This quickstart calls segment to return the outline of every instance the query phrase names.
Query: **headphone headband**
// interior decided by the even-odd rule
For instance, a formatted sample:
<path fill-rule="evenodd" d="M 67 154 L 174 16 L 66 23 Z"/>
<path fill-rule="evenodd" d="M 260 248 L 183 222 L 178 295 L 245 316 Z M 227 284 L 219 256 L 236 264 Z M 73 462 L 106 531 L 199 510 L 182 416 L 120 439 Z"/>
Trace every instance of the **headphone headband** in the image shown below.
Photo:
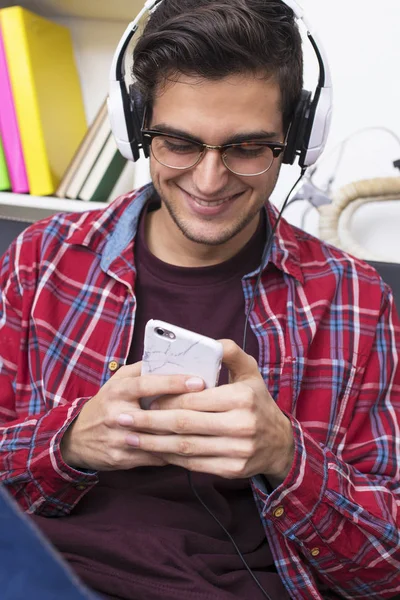
<path fill-rule="evenodd" d="M 307 37 L 311 44 L 317 57 L 319 68 L 319 76 L 314 95 L 310 92 L 303 90 L 290 127 L 283 162 L 291 165 L 299 155 L 299 167 L 304 168 L 313 165 L 322 153 L 328 137 L 332 112 L 332 81 L 328 62 L 323 47 L 304 16 L 304 12 L 296 0 L 280 0 L 292 10 L 297 20 L 302 23 L 307 32 Z M 112 131 L 121 154 L 129 160 L 137 161 L 140 157 L 140 150 L 148 157 L 148 150 L 142 139 L 141 132 L 142 121 L 140 116 L 143 112 L 143 102 L 139 93 L 135 86 L 130 86 L 132 93 L 128 93 L 125 82 L 125 73 L 124 60 L 128 46 L 138 29 L 139 22 L 145 14 L 153 12 L 165 0 L 147 0 L 135 19 L 127 27 L 117 47 L 111 64 L 109 83 L 108 111 Z"/>

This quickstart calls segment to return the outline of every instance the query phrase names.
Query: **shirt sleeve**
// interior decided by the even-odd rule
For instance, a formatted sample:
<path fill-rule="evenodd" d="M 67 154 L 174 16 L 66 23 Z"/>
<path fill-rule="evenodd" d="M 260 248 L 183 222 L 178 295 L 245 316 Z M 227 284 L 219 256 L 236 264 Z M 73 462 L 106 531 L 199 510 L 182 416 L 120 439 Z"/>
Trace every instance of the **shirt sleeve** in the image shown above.
<path fill-rule="evenodd" d="M 24 510 L 48 516 L 68 515 L 72 508 L 97 482 L 97 475 L 93 472 L 82 472 L 68 466 L 62 459 L 60 444 L 63 434 L 79 413 L 87 398 L 77 398 L 71 403 L 58 405 L 43 411 L 43 399 L 27 393 L 17 384 L 17 372 L 22 369 L 29 369 L 27 347 L 29 332 L 30 297 L 33 297 L 35 263 L 23 265 L 18 259 L 21 243 L 13 243 L 0 262 L 0 481 L 6 485 Z M 36 393 L 40 395 L 40 384 Z"/>
<path fill-rule="evenodd" d="M 400 592 L 400 375 L 398 360 L 400 353 L 400 330 L 392 295 L 383 296 L 379 321 L 372 349 L 365 363 L 360 385 L 350 392 L 355 397 L 348 399 L 354 403 L 354 419 L 336 447 L 329 448 L 316 441 L 303 425 L 290 414 L 295 440 L 295 456 L 292 468 L 283 484 L 274 490 L 268 489 L 262 481 L 254 480 L 264 519 L 282 536 L 283 545 L 295 547 L 301 560 L 308 564 L 320 580 L 343 597 L 370 597 L 389 598 Z"/>

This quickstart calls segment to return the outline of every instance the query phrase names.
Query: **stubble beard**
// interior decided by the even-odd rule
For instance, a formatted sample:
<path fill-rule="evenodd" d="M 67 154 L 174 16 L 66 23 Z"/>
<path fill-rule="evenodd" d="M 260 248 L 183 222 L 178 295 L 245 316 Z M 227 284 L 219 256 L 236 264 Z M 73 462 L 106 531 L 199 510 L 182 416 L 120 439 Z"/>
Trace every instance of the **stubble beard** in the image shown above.
<path fill-rule="evenodd" d="M 190 225 L 181 219 L 169 202 L 162 198 L 162 200 L 172 220 L 186 238 L 192 242 L 208 246 L 220 246 L 230 241 L 251 223 L 256 216 L 260 212 L 260 208 L 255 207 L 254 211 L 248 214 L 242 219 L 234 223 L 230 227 L 220 231 L 214 237 L 210 237 L 195 231 L 192 231 Z M 212 217 L 207 220 L 211 221 Z"/>
<path fill-rule="evenodd" d="M 171 219 L 179 230 L 189 241 L 206 246 L 214 247 L 222 245 L 230 241 L 251 223 L 260 212 L 268 196 L 266 195 L 264 200 L 261 206 L 255 205 L 252 211 L 244 215 L 244 218 L 238 218 L 230 227 L 220 231 L 215 237 L 210 237 L 192 230 L 189 223 L 179 216 L 178 212 L 173 205 L 162 193 L 159 185 L 153 181 L 153 184 L 161 201 L 162 205 L 166 208 Z M 204 219 L 212 222 L 212 217 Z"/>

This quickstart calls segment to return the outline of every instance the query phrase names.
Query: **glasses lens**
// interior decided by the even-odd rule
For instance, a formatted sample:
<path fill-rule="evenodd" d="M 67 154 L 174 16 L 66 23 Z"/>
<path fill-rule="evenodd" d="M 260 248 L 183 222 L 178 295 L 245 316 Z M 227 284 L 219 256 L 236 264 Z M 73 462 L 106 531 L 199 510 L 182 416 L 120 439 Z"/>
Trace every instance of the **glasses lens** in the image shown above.
<path fill-rule="evenodd" d="M 197 162 L 202 151 L 202 147 L 192 142 L 163 135 L 160 135 L 152 139 L 151 148 L 154 156 L 161 164 L 175 168 L 188 168 L 192 166 Z"/>
<path fill-rule="evenodd" d="M 255 143 L 244 143 L 227 149 L 224 154 L 224 161 L 227 167 L 238 174 L 249 175 L 253 175 L 267 171 L 272 165 L 274 158 L 272 150 L 269 147 Z"/>

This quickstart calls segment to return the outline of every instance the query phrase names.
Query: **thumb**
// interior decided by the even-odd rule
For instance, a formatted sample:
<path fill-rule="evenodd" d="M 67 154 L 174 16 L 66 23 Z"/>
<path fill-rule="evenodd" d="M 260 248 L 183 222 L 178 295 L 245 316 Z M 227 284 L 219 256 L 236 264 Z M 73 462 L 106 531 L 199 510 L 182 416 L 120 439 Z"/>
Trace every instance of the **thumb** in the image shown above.
<path fill-rule="evenodd" d="M 113 376 L 113 378 L 117 379 L 129 377 L 139 377 L 141 374 L 142 361 L 136 363 L 123 366 L 117 370 Z"/>
<path fill-rule="evenodd" d="M 230 380 L 232 383 L 260 375 L 259 372 L 256 360 L 251 356 L 243 351 L 236 343 L 231 340 L 223 339 L 224 340 L 219 340 L 223 346 L 223 356 L 222 363 L 228 368 L 230 375 Z"/>

